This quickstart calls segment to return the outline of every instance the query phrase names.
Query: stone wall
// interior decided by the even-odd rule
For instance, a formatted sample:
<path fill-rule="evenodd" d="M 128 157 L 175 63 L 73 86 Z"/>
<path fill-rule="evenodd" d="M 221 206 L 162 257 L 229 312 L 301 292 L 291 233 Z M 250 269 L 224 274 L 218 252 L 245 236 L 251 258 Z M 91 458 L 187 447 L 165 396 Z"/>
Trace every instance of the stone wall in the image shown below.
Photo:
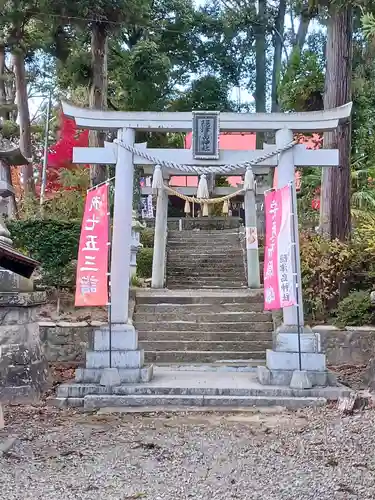
<path fill-rule="evenodd" d="M 349 327 L 341 329 L 325 325 L 312 328 L 313 330 L 319 332 L 321 336 L 322 350 L 327 354 L 327 365 L 333 365 L 349 364 L 358 365 L 367 364 L 374 355 L 375 351 L 375 327 Z M 40 325 L 40 334 L 46 357 L 49 362 L 73 363 L 78 365 L 84 362 L 85 354 L 89 341 L 91 330 L 103 324 L 98 322 L 89 323 L 85 322 L 74 323 L 62 322 L 57 323 L 43 322 Z"/>
<path fill-rule="evenodd" d="M 78 365 L 85 361 L 85 353 L 88 346 L 90 335 L 94 328 L 105 324 L 100 322 L 40 322 L 39 327 L 40 337 L 46 357 L 49 362 L 73 363 Z"/>
<path fill-rule="evenodd" d="M 334 365 L 346 364 L 361 365 L 367 364 L 375 355 L 375 326 L 355 327 L 348 327 L 341 329 L 332 326 L 324 325 L 314 327 L 313 330 L 320 333 L 321 338 L 322 350 L 327 354 L 327 364 Z"/>

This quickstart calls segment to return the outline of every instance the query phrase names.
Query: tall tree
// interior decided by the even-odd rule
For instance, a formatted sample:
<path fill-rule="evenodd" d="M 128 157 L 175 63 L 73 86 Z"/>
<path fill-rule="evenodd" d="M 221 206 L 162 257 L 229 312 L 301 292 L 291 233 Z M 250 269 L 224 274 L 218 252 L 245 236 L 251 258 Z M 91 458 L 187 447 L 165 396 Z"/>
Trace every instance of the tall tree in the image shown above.
<path fill-rule="evenodd" d="M 73 28 L 86 30 L 89 25 L 91 38 L 90 47 L 90 56 L 91 62 L 89 70 L 90 81 L 89 100 L 90 107 L 94 109 L 106 109 L 108 94 L 108 46 L 110 37 L 115 33 L 119 34 L 126 24 L 137 20 L 142 24 L 147 17 L 150 0 L 95 0 L 83 0 L 79 2 L 66 2 L 62 0 L 55 2 L 54 11 L 63 19 L 72 20 Z M 92 165 L 90 169 L 91 184 L 96 185 L 104 181 L 106 177 L 106 165 Z M 104 131 L 90 131 L 89 141 L 91 146 L 104 146 L 105 135 Z"/>
<path fill-rule="evenodd" d="M 284 41 L 284 31 L 287 0 L 280 0 L 279 3 L 275 24 L 273 36 L 274 51 L 272 73 L 271 96 L 271 112 L 278 112 L 280 109 L 278 98 L 278 86 L 280 82 L 280 78 L 282 66 L 282 56 Z"/>
<path fill-rule="evenodd" d="M 324 133 L 324 148 L 337 148 L 339 152 L 339 168 L 328 168 L 322 170 L 322 178 L 320 224 L 323 234 L 332 239 L 346 240 L 350 235 L 351 227 L 350 194 L 351 175 L 350 168 L 351 138 L 351 124 L 350 119 L 347 123 L 341 124 L 336 131 Z M 346 3 L 343 5 L 330 5 L 329 10 L 329 16 L 327 34 L 326 67 L 324 108 L 328 109 L 343 105 L 351 101 L 353 32 L 353 11 L 350 4 Z"/>

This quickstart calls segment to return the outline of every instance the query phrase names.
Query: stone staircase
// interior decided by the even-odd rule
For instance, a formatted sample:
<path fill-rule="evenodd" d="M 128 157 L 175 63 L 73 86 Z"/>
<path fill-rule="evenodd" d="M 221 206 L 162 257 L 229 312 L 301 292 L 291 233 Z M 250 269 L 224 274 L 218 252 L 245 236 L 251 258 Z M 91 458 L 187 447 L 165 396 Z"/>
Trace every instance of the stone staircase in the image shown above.
<path fill-rule="evenodd" d="M 265 350 L 272 347 L 272 331 L 273 327 L 271 313 L 263 313 L 263 295 L 261 290 L 257 291 L 239 288 L 228 290 L 192 290 L 146 290 L 137 292 L 135 313 L 133 318 L 139 337 L 140 347 L 145 350 L 145 361 L 159 365 L 170 364 L 196 364 L 207 363 L 213 365 L 244 365 L 257 366 L 265 357 Z"/>
<path fill-rule="evenodd" d="M 172 289 L 231 289 L 246 288 L 245 262 L 238 229 L 229 229 L 225 230 L 204 230 L 182 231 L 169 231 L 168 236 L 167 261 L 167 288 Z"/>

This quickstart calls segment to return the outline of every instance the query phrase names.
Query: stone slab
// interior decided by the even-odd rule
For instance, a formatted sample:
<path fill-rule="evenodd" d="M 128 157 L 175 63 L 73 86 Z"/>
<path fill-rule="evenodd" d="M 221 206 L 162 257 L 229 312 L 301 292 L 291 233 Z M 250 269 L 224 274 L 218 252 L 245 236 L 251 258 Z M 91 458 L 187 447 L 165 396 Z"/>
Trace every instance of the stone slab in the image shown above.
<path fill-rule="evenodd" d="M 2 455 L 6 455 L 11 449 L 18 441 L 18 438 L 14 437 L 9 437 L 9 438 L 1 440 L 0 441 L 0 458 Z"/>
<path fill-rule="evenodd" d="M 40 291 L 35 291 L 33 292 L 6 292 L 0 293 L 0 307 L 10 306 L 15 307 L 30 307 L 40 305 L 46 303 L 46 292 Z"/>
<path fill-rule="evenodd" d="M 299 356 L 297 352 L 278 352 L 271 350 L 266 350 L 266 366 L 271 370 L 299 370 Z M 312 371 L 326 371 L 326 358 L 324 354 L 320 353 L 302 353 L 301 357 L 302 367 L 303 370 Z"/>
<path fill-rule="evenodd" d="M 143 381 L 147 382 L 151 380 L 153 372 L 153 368 L 152 365 L 136 369 L 124 369 L 120 368 L 118 371 L 120 376 L 121 383 L 137 383 Z M 97 384 L 99 383 L 104 369 L 102 369 L 77 368 L 75 375 L 75 383 L 88 384 L 92 383 Z"/>
<path fill-rule="evenodd" d="M 262 385 L 281 386 L 283 387 L 290 386 L 293 376 L 294 370 L 270 370 L 264 366 L 258 366 L 257 373 L 258 380 Z M 327 371 L 308 371 L 309 378 L 313 387 L 324 387 L 329 386 L 336 387 L 338 386 L 337 381 L 331 373 Z"/>
<path fill-rule="evenodd" d="M 2 404 L 0 402 L 0 430 L 4 428 L 5 424 L 4 420 L 4 416 Z"/>
<path fill-rule="evenodd" d="M 299 345 L 298 334 L 292 333 L 288 333 L 276 332 L 274 340 L 274 350 L 281 352 L 299 352 Z M 320 341 L 320 337 L 318 333 L 304 333 L 300 335 L 301 352 L 308 353 L 319 353 L 321 350 Z"/>
<path fill-rule="evenodd" d="M 316 387 L 302 390 L 284 386 L 261 385 L 257 380 L 255 373 L 241 372 L 224 373 L 218 372 L 185 372 L 155 367 L 155 375 L 151 382 L 145 383 L 124 384 L 113 388 L 104 388 L 98 384 L 63 384 L 57 396 L 66 399 L 75 398 L 80 399 L 93 396 L 103 396 L 100 404 L 107 406 L 115 406 L 112 400 L 102 399 L 111 396 L 123 397 L 117 400 L 124 404 L 132 404 L 131 401 L 136 401 L 136 405 L 148 406 L 150 402 L 146 399 L 151 397 L 152 405 L 192 406 L 197 405 L 208 406 L 212 404 L 219 406 L 227 405 L 233 407 L 250 405 L 250 399 L 255 398 L 252 404 L 257 405 L 260 398 L 264 398 L 262 402 L 271 401 L 269 405 L 276 405 L 280 398 L 322 398 L 326 400 L 336 400 L 340 397 L 350 394 L 351 390 L 343 386 L 331 387 Z"/>
<path fill-rule="evenodd" d="M 140 369 L 144 364 L 144 350 L 130 350 L 128 351 L 113 351 L 111 354 L 111 363 L 112 367 L 129 369 L 136 368 Z M 87 351 L 86 356 L 86 368 L 106 368 L 110 367 L 110 351 Z"/>
<path fill-rule="evenodd" d="M 96 395 L 90 396 L 84 397 L 84 408 L 88 410 L 109 407 L 115 407 L 160 406 L 164 406 L 168 407 L 179 406 L 198 406 L 203 407 L 208 406 L 212 407 L 223 406 L 227 406 L 228 408 L 240 406 L 249 407 L 259 407 L 280 406 L 292 410 L 307 407 L 317 407 L 324 406 L 327 401 L 323 398 L 313 398 L 305 397 L 301 398 L 289 397 L 268 398 L 263 396 L 242 397 L 230 396 L 156 396 L 152 395 L 142 396 L 117 396 L 113 395 L 105 396 Z"/>

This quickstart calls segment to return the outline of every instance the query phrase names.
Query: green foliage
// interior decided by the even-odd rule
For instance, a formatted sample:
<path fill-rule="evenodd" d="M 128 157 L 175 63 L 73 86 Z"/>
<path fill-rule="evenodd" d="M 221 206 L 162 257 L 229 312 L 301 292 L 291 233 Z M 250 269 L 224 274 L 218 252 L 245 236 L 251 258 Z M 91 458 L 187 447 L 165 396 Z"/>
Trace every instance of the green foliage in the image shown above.
<path fill-rule="evenodd" d="M 304 50 L 301 54 L 297 51 L 293 52 L 291 58 L 279 87 L 279 100 L 282 108 L 286 111 L 305 111 L 312 110 L 323 103 L 319 97 L 323 94 L 324 88 L 324 74 L 317 54 L 308 50 Z"/>
<path fill-rule="evenodd" d="M 337 309 L 335 312 L 336 319 L 336 323 L 341 326 L 359 326 L 375 324 L 375 312 L 370 300 L 370 291 L 352 291 L 349 295 L 339 302 Z"/>
<path fill-rule="evenodd" d="M 335 308 L 339 300 L 347 294 L 348 290 L 355 280 L 355 276 L 360 272 L 362 264 L 361 257 L 355 248 L 345 243 L 339 242 L 338 240 L 330 241 L 315 235 L 303 234 L 300 239 L 301 265 L 304 302 L 306 306 L 306 313 L 317 319 L 322 317 L 329 311 Z"/>
<path fill-rule="evenodd" d="M 154 248 L 141 248 L 137 255 L 137 276 L 144 278 L 151 278 L 152 272 L 153 249 Z"/>
<path fill-rule="evenodd" d="M 141 280 L 137 275 L 133 275 L 131 278 L 131 286 L 134 287 L 141 287 Z"/>
<path fill-rule="evenodd" d="M 74 288 L 75 278 L 75 259 L 77 258 L 81 223 L 80 221 L 36 220 L 11 220 L 7 224 L 12 236 L 15 247 L 37 260 L 41 263 L 42 275 L 43 283 L 48 286 L 60 288 Z"/>
<path fill-rule="evenodd" d="M 371 13 L 365 13 L 362 17 L 361 22 L 362 20 L 362 26 L 363 32 L 366 38 L 370 38 L 374 37 L 375 33 L 375 19 L 373 14 Z"/>
<path fill-rule="evenodd" d="M 153 248 L 154 244 L 154 230 L 150 228 L 144 228 L 140 233 L 140 242 L 143 246 L 145 248 Z"/>

